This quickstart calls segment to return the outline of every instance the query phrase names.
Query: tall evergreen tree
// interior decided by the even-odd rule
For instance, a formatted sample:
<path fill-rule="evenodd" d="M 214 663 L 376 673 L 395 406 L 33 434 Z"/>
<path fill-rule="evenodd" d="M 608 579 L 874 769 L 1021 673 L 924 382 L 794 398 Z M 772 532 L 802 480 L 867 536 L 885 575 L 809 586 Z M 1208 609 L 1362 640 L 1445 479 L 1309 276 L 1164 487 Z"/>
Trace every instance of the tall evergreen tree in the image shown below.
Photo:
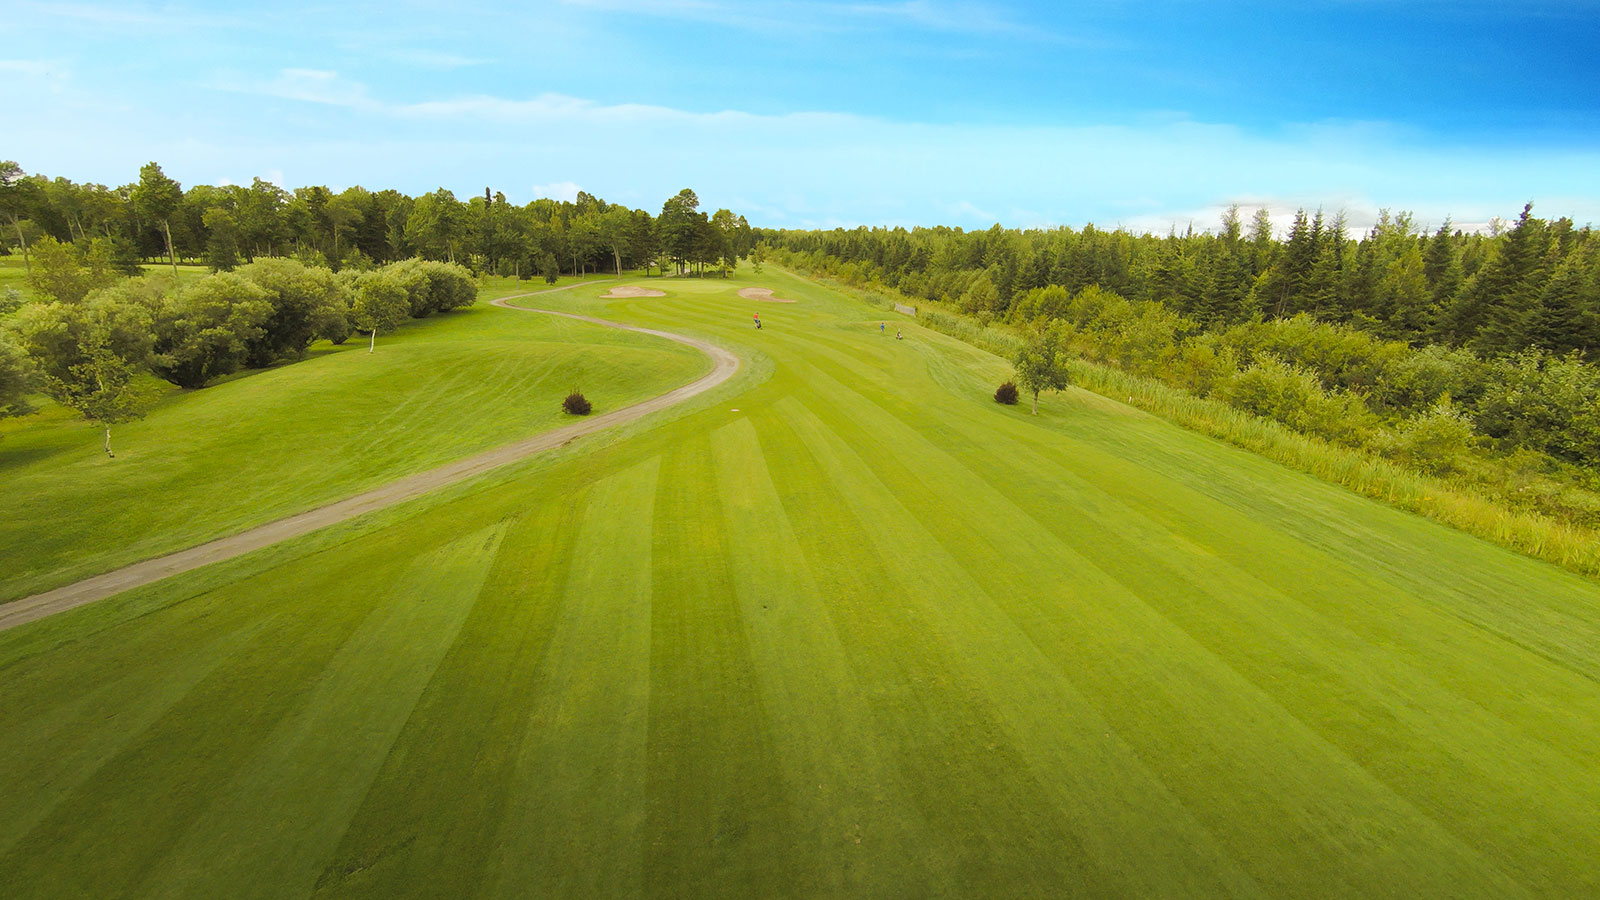
<path fill-rule="evenodd" d="M 1506 235 L 1497 256 L 1486 265 L 1476 279 L 1471 305 L 1464 311 L 1475 315 L 1478 320 L 1469 340 L 1481 351 L 1488 353 L 1509 353 L 1531 344 L 1535 313 L 1545 277 L 1544 266 L 1548 238 L 1544 222 L 1531 216 L 1531 203 L 1525 206 L 1517 222 Z"/>
<path fill-rule="evenodd" d="M 1424 256 L 1424 273 L 1431 292 L 1435 309 L 1447 309 L 1454 303 L 1463 278 L 1458 240 L 1452 233 L 1450 221 L 1447 217 L 1427 244 Z"/>
<path fill-rule="evenodd" d="M 1600 281 L 1587 271 L 1579 254 L 1570 254 L 1547 283 L 1541 295 L 1539 306 L 1533 317 L 1530 330 L 1533 341 L 1539 346 L 1559 355 L 1575 351 L 1592 360 L 1600 357 Z"/>

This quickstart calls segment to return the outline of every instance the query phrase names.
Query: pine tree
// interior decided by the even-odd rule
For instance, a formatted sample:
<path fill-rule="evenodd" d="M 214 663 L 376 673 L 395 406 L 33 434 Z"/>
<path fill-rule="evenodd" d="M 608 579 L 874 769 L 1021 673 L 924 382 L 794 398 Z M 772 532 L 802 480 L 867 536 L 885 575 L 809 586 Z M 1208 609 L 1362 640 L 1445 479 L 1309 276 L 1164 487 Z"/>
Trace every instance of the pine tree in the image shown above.
<path fill-rule="evenodd" d="M 1587 273 L 1578 254 L 1570 254 L 1562 263 L 1541 294 L 1539 307 L 1532 317 L 1530 334 L 1537 345 L 1559 355 L 1577 351 L 1592 359 L 1600 355 L 1600 298 L 1596 292 L 1597 281 Z"/>
<path fill-rule="evenodd" d="M 1545 251 L 1549 241 L 1544 222 L 1531 216 L 1531 203 L 1526 205 L 1515 226 L 1506 234 L 1498 255 L 1481 271 L 1474 287 L 1473 307 L 1469 311 L 1477 313 L 1480 325 L 1472 332 L 1471 341 L 1481 351 L 1487 353 L 1509 353 L 1533 344 L 1533 330 L 1540 292 L 1547 277 L 1545 269 Z"/>
<path fill-rule="evenodd" d="M 1454 302 L 1461 287 L 1463 276 L 1458 238 L 1451 233 L 1451 221 L 1447 218 L 1427 244 L 1424 254 L 1424 273 L 1432 294 L 1434 308 L 1439 309 L 1447 308 Z"/>
<path fill-rule="evenodd" d="M 1345 316 L 1344 292 L 1345 254 L 1347 238 L 1342 212 L 1336 215 L 1331 225 L 1324 226 L 1320 210 L 1313 223 L 1312 233 L 1315 243 L 1316 256 L 1306 285 L 1302 309 L 1320 318 L 1341 321 Z"/>
<path fill-rule="evenodd" d="M 1385 336 L 1402 341 L 1415 342 L 1432 327 L 1433 305 L 1425 275 L 1425 264 L 1420 250 L 1413 245 L 1387 266 L 1381 283 L 1380 292 L 1385 298 L 1385 312 L 1382 318 Z"/>
<path fill-rule="evenodd" d="M 1285 318 L 1305 309 L 1305 293 L 1317 260 L 1321 228 L 1321 214 L 1319 210 L 1314 222 L 1308 220 L 1304 209 L 1299 209 L 1296 213 L 1279 265 L 1279 278 L 1273 286 L 1276 296 L 1265 298 L 1271 304 L 1267 307 L 1275 318 Z"/>
<path fill-rule="evenodd" d="M 1249 253 L 1250 265 L 1249 275 L 1253 278 L 1259 277 L 1273 262 L 1277 252 L 1277 244 L 1273 239 L 1272 226 L 1269 210 L 1265 207 L 1259 207 L 1253 215 L 1248 240 L 1250 247 Z"/>

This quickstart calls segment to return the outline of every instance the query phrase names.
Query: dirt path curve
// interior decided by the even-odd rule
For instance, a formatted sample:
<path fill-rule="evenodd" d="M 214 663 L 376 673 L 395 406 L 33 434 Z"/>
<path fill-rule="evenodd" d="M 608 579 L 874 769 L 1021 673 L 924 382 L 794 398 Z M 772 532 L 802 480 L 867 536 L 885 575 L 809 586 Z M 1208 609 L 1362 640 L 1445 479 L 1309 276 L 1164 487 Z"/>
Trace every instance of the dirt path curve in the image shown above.
<path fill-rule="evenodd" d="M 565 444 L 577 438 L 631 421 L 690 399 L 727 381 L 739 368 L 739 358 L 727 350 L 703 340 L 658 330 L 632 326 L 588 316 L 514 305 L 507 301 L 594 284 L 584 283 L 490 300 L 494 306 L 564 317 L 676 341 L 706 353 L 714 361 L 712 370 L 694 382 L 635 404 L 397 480 L 343 500 L 168 555 L 153 558 L 45 592 L 0 605 L 0 631 L 220 561 L 226 560 L 406 501 Z"/>

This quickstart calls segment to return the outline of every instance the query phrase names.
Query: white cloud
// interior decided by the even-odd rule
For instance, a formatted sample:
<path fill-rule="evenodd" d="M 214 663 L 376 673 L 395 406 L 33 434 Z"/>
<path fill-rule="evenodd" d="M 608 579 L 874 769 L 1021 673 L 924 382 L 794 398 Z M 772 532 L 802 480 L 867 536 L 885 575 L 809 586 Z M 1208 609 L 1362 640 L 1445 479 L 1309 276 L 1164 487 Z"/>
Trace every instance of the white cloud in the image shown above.
<path fill-rule="evenodd" d="M 1037 22 L 1020 21 L 1007 16 L 991 4 L 937 0 L 902 0 L 898 2 L 838 2 L 834 0 L 744 0 L 740 2 L 720 2 L 716 0 L 562 0 L 562 5 L 601 12 L 652 16 L 755 31 L 795 34 L 799 33 L 865 31 L 902 31 L 908 29 L 968 35 L 983 33 L 1041 42 L 1061 42 L 1065 39 Z"/>
<path fill-rule="evenodd" d="M 992 223 L 999 220 L 997 215 L 984 210 L 967 200 L 959 200 L 952 203 L 943 204 L 945 211 L 954 221 L 969 222 L 987 222 Z"/>
<path fill-rule="evenodd" d="M 547 198 L 570 202 L 575 201 L 577 193 L 582 189 L 578 184 L 571 182 L 555 182 L 548 184 L 532 186 L 532 196 L 536 198 Z"/>
<path fill-rule="evenodd" d="M 35 2 L 22 1 L 15 5 L 15 12 L 33 14 L 42 20 L 68 20 L 104 29 L 145 28 L 170 32 L 175 29 L 245 26 L 251 24 L 251 19 L 245 16 L 195 11 L 191 9 L 169 5 L 155 6 L 133 3 L 107 3 Z"/>
<path fill-rule="evenodd" d="M 651 209 L 684 186 L 694 187 L 711 207 L 738 208 L 755 224 L 778 227 L 943 224 L 972 228 L 1086 223 L 1151 231 L 1216 229 L 1223 208 L 1238 202 L 1246 223 L 1257 206 L 1265 206 L 1281 230 L 1298 207 L 1345 213 L 1352 235 L 1368 228 L 1381 208 L 1412 211 L 1417 222 L 1435 228 L 1448 214 L 1459 227 L 1475 227 L 1496 215 L 1512 217 L 1530 197 L 1543 215 L 1571 215 L 1579 225 L 1600 221 L 1600 150 L 1431 143 L 1422 135 L 1376 122 L 1308 122 L 1264 132 L 1168 115 L 1122 124 L 1019 125 L 903 122 L 836 112 L 751 113 L 737 110 L 697 111 L 646 104 L 609 104 L 552 92 L 516 97 L 484 95 L 384 98 L 334 70 L 297 67 L 264 82 L 235 81 L 229 88 L 293 101 L 293 137 L 266 132 L 236 137 L 229 146 L 172 149 L 166 137 L 131 131 L 75 156 L 44 119 L 17 137 L 12 155 L 47 160 L 71 177 L 119 178 L 150 158 L 193 160 L 188 182 L 293 166 L 292 183 L 359 183 L 416 193 L 446 184 L 470 191 L 527 185 L 539 195 L 571 198 L 581 186 L 601 197 Z M 105 176 L 107 144 L 130 148 Z"/>
<path fill-rule="evenodd" d="M 44 77 L 50 75 L 55 68 L 53 64 L 45 61 L 37 60 L 9 59 L 0 61 L 0 71 L 28 77 Z"/>
<path fill-rule="evenodd" d="M 484 58 L 470 57 L 447 52 L 416 48 L 389 49 L 386 54 L 389 58 L 423 68 L 438 70 L 448 70 L 489 64 L 494 61 Z"/>
<path fill-rule="evenodd" d="M 10 81 L 15 86 L 16 81 L 25 80 L 36 83 L 41 83 L 50 93 L 59 93 L 65 90 L 72 72 L 67 65 L 59 61 L 20 59 L 0 59 L 0 80 Z"/>
<path fill-rule="evenodd" d="M 264 84 L 234 87 L 230 89 L 299 101 L 371 111 L 383 111 L 384 105 L 370 98 L 366 85 L 341 78 L 336 71 L 298 68 L 281 69 L 278 78 Z"/>

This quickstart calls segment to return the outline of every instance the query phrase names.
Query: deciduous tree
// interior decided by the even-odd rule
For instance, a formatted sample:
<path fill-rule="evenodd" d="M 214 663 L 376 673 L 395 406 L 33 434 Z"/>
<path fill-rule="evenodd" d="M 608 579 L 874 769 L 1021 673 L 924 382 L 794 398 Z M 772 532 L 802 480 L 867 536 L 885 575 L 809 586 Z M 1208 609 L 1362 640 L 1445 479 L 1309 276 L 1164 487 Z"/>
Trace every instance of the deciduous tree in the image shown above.
<path fill-rule="evenodd" d="M 410 304 L 405 285 L 389 271 L 378 270 L 361 274 L 354 279 L 351 310 L 351 322 L 356 329 L 370 332 L 369 353 L 375 351 L 375 340 L 378 333 L 389 333 L 399 326 L 410 314 Z"/>
<path fill-rule="evenodd" d="M 109 242 L 104 238 L 93 241 L 89 253 L 81 253 L 77 245 L 60 242 L 48 235 L 36 241 L 33 248 L 35 263 L 26 276 L 29 286 L 38 294 L 49 300 L 70 303 L 79 302 L 92 291 L 109 285 L 116 280 Z"/>
<path fill-rule="evenodd" d="M 18 328 L 19 342 L 36 367 L 42 389 L 48 396 L 104 428 L 104 451 L 112 457 L 111 426 L 142 417 L 155 395 L 136 380 L 151 349 L 151 316 L 144 286 L 132 289 L 110 289 L 99 291 L 77 304 L 54 303 L 34 304 L 21 312 Z"/>
<path fill-rule="evenodd" d="M 264 367 L 282 359 L 301 357 L 312 341 L 318 337 L 338 341 L 349 335 L 349 284 L 326 268 L 304 266 L 292 260 L 263 259 L 241 268 L 238 273 L 264 290 L 272 311 L 256 338 L 246 342 L 246 366 Z"/>
<path fill-rule="evenodd" d="M 1017 383 L 1033 397 L 1032 412 L 1036 416 L 1039 395 L 1045 391 L 1056 391 L 1065 389 L 1070 383 L 1061 331 L 1057 328 L 1037 329 L 1026 339 L 1013 360 Z"/>
<path fill-rule="evenodd" d="M 249 346 L 263 337 L 265 324 L 272 318 L 273 308 L 264 289 L 236 274 L 221 272 L 183 285 L 162 299 L 153 322 L 152 370 L 160 377 L 183 388 L 198 389 L 219 376 L 230 374 L 245 365 Z"/>
<path fill-rule="evenodd" d="M 181 187 L 177 182 L 165 176 L 159 164 L 153 161 L 141 168 L 139 184 L 133 189 L 131 200 L 139 214 L 153 222 L 159 222 L 162 226 L 167 253 L 175 275 L 177 271 L 170 222 L 170 218 L 177 209 L 183 198 Z"/>
<path fill-rule="evenodd" d="M 29 217 L 38 199 L 38 185 L 27 177 L 19 165 L 15 161 L 3 160 L 0 164 L 0 214 L 15 230 L 18 243 L 23 255 L 26 270 L 31 271 L 28 237 L 21 222 Z"/>
<path fill-rule="evenodd" d="M 32 367 L 23 351 L 9 334 L 0 330 L 0 418 L 27 414 L 33 410 L 26 397 L 32 388 Z"/>
<path fill-rule="evenodd" d="M 206 263 L 213 272 L 229 272 L 239 265 L 239 246 L 240 230 L 233 214 L 223 207 L 212 207 L 203 214 L 203 223 L 208 232 L 206 248 Z"/>

